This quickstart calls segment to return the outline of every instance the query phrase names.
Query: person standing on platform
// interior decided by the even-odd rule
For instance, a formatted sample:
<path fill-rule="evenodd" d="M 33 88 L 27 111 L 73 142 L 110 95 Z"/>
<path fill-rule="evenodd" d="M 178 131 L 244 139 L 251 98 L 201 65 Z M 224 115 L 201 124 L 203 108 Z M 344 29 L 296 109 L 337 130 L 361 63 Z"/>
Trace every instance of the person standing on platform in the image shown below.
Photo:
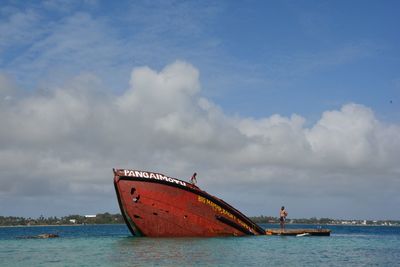
<path fill-rule="evenodd" d="M 197 177 L 196 179 L 197 173 L 195 172 L 192 176 L 190 180 L 190 181 L 192 185 L 196 185 L 197 183 Z"/>
<path fill-rule="evenodd" d="M 280 219 L 280 224 L 281 230 L 285 230 L 285 224 L 286 218 L 288 214 L 288 212 L 286 211 L 284 206 L 282 206 L 280 212 L 280 216 L 279 221 Z"/>

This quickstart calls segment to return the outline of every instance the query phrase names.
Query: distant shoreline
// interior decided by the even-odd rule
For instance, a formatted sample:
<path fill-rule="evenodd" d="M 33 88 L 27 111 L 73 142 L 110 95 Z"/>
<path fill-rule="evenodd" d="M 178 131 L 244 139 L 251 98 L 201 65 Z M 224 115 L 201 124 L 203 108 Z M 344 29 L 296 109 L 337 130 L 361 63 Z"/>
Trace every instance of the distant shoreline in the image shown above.
<path fill-rule="evenodd" d="M 10 216 L 0 216 L 0 227 L 21 226 L 70 226 L 85 225 L 124 224 L 125 222 L 123 217 L 120 213 L 114 214 L 107 213 L 101 213 L 90 215 L 78 215 L 78 214 L 59 217 L 49 217 L 45 218 L 42 214 L 40 217 L 36 218 L 29 217 L 29 218 Z M 354 219 L 342 219 L 320 218 L 313 217 L 311 218 L 289 218 L 286 222 L 287 225 L 294 225 L 299 224 L 303 225 L 336 226 L 400 226 L 400 220 L 376 220 Z M 279 218 L 271 216 L 266 216 L 262 215 L 260 216 L 249 216 L 250 220 L 257 224 L 275 224 L 279 225 Z"/>
<path fill-rule="evenodd" d="M 125 225 L 125 223 L 108 223 L 103 224 L 63 224 L 45 225 L 47 224 L 39 225 L 1 225 L 0 228 L 5 228 L 32 227 L 47 227 L 45 226 L 54 227 L 67 227 L 88 226 L 97 226 L 102 225 L 106 226 L 115 225 Z M 352 224 L 329 224 L 307 223 L 288 223 L 285 225 L 300 225 L 321 226 L 328 226 L 349 227 L 400 227 L 400 225 L 374 225 Z M 271 225 L 275 225 L 279 226 L 279 223 L 256 223 L 261 225 L 264 224 Z"/>
<path fill-rule="evenodd" d="M 55 227 L 64 227 L 69 226 L 73 227 L 82 226 L 88 226 L 109 225 L 126 225 L 123 223 L 113 223 L 111 224 L 59 224 L 49 225 L 43 224 L 45 225 L 1 225 L 0 228 L 18 227 L 44 227 L 48 226 Z"/>

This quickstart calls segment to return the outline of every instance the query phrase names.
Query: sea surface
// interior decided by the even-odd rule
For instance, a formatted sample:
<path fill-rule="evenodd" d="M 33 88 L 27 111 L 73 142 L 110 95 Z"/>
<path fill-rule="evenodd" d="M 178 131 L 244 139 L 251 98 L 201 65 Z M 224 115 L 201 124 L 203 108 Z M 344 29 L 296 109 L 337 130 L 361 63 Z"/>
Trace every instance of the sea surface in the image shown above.
<path fill-rule="evenodd" d="M 156 266 L 400 266 L 400 227 L 370 226 L 327 226 L 333 231 L 331 237 L 292 237 L 270 236 L 215 238 L 155 238 L 133 237 L 125 225 L 84 225 L 76 226 L 0 227 L 0 266 Z M 59 234 L 60 238 L 46 239 L 26 239 L 21 237 L 38 235 L 43 233 L 52 233 Z M 315 228 L 318 226 L 288 225 L 288 228 Z M 276 228 L 278 225 L 260 225 L 266 228 Z"/>

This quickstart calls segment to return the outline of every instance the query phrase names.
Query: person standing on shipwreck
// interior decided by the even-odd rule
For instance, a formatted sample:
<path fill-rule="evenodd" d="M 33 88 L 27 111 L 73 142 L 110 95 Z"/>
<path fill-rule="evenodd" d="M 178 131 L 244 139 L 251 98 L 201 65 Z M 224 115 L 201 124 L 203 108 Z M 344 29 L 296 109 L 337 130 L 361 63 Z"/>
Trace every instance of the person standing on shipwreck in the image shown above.
<path fill-rule="evenodd" d="M 197 182 L 197 176 L 196 178 L 197 174 L 196 172 L 195 172 L 190 179 L 190 181 L 192 185 L 196 186 Z"/>

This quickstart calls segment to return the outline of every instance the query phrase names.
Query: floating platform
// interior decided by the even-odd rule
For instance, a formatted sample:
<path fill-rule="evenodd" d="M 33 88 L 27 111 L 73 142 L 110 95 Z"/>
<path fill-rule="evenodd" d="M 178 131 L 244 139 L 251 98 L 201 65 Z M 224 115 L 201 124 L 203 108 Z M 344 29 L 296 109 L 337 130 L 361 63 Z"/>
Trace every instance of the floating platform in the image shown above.
<path fill-rule="evenodd" d="M 272 235 L 291 236 L 330 236 L 331 230 L 327 229 L 287 229 L 283 230 L 279 229 L 267 229 L 266 232 L 267 235 Z"/>

